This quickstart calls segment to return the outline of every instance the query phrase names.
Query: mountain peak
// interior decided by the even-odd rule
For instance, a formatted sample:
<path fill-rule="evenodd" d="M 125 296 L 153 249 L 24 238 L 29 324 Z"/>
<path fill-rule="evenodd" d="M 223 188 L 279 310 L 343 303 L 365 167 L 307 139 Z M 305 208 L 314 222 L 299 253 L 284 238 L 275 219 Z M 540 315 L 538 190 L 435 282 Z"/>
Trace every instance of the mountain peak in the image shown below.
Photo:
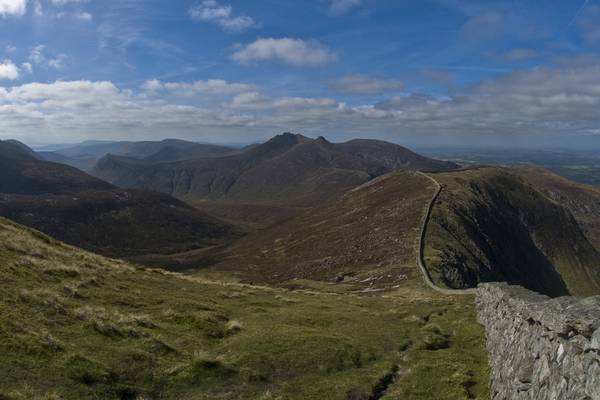
<path fill-rule="evenodd" d="M 298 144 L 310 140 L 310 139 L 302 135 L 289 132 L 285 132 L 285 133 L 275 136 L 266 142 L 269 143 L 284 144 L 289 145 Z"/>

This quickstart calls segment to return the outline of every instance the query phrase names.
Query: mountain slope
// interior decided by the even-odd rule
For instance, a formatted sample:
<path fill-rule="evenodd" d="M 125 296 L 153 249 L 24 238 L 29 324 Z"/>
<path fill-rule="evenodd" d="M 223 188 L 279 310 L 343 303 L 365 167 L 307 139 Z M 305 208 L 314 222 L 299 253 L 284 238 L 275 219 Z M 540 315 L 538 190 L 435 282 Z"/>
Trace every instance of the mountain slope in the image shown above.
<path fill-rule="evenodd" d="M 504 169 L 487 167 L 454 172 L 430 174 L 444 187 L 433 210 L 426 238 L 426 261 L 433 275 L 448 286 L 457 288 L 472 287 L 482 281 L 505 281 L 522 285 L 534 290 L 554 296 L 567 294 L 588 295 L 600 293 L 600 256 L 584 235 L 572 215 L 564 208 L 550 200 L 526 181 Z"/>
<path fill-rule="evenodd" d="M 569 210 L 573 215 L 581 227 L 584 233 L 596 249 L 600 251 L 600 189 L 592 186 L 577 183 L 557 175 L 543 168 L 535 167 L 514 167 L 510 170 L 532 183 L 539 190 L 551 199 Z"/>
<path fill-rule="evenodd" d="M 232 227 L 165 194 L 135 190 L 123 190 L 68 166 L 37 160 L 12 143 L 0 142 L 0 215 L 38 229 L 65 241 L 106 255 L 122 257 L 152 253 L 172 253 L 221 244 L 235 235 Z"/>
<path fill-rule="evenodd" d="M 32 151 L 8 141 L 0 141 L 0 193 L 36 194 L 47 193 L 75 192 L 83 190 L 107 190 L 115 188 L 113 185 L 86 174 L 74 168 L 62 165 L 39 160 L 33 155 Z"/>
<path fill-rule="evenodd" d="M 106 157 L 98 162 L 93 174 L 119 186 L 149 189 L 165 192 L 190 201 L 224 201 L 240 203 L 297 206 L 311 206 L 335 197 L 345 191 L 383 174 L 398 169 L 450 170 L 456 168 L 456 164 L 437 161 L 419 156 L 400 146 L 384 142 L 370 141 L 354 141 L 342 144 L 331 143 L 322 138 L 312 139 L 287 133 L 276 137 L 261 145 L 253 146 L 235 155 L 207 160 L 197 160 L 174 163 L 151 164 L 120 157 Z"/>
<path fill-rule="evenodd" d="M 0 398 L 10 400 L 33 399 L 240 399 L 321 399 L 340 400 L 368 398 L 381 387 L 380 383 L 397 364 L 407 372 L 391 389 L 401 397 L 414 399 L 488 397 L 488 375 L 483 330 L 476 322 L 472 299 L 451 299 L 416 291 L 404 293 L 410 300 L 400 297 L 333 295 L 328 293 L 279 290 L 214 282 L 138 268 L 121 261 L 107 259 L 67 246 L 39 233 L 0 218 L 0 382 Z M 444 349 L 430 350 L 431 337 L 444 339 Z M 418 390 L 418 383 L 431 381 L 426 390 Z M 437 366 L 433 372 L 430 366 L 434 359 Z"/>
<path fill-rule="evenodd" d="M 415 247 L 419 232 L 421 216 L 434 188 L 429 180 L 412 172 L 397 172 L 380 177 L 343 195 L 339 198 L 311 209 L 292 219 L 244 238 L 233 245 L 225 255 L 224 261 L 212 267 L 210 271 L 225 271 L 247 281 L 278 283 L 290 283 L 298 279 L 305 279 L 332 282 L 339 280 L 361 289 L 372 288 L 410 287 L 421 283 L 420 275 L 414 266 L 416 258 Z"/>

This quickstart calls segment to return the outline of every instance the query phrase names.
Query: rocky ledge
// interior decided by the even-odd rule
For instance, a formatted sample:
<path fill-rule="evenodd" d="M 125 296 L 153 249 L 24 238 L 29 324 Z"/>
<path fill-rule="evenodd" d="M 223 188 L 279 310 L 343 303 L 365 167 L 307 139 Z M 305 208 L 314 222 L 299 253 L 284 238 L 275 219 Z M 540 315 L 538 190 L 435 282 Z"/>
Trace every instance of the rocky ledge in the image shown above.
<path fill-rule="evenodd" d="M 479 285 L 477 297 L 478 319 L 485 326 L 491 369 L 491 391 L 493 400 L 546 399 L 600 400 L 600 296 L 587 298 L 565 297 L 552 299 L 520 287 L 501 283 Z"/>

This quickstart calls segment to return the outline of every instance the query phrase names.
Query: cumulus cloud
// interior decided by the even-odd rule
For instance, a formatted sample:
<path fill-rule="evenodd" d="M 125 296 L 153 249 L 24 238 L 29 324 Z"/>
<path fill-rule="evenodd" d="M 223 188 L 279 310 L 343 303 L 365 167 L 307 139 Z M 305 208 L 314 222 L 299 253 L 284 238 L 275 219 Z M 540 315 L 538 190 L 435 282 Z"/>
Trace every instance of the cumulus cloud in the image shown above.
<path fill-rule="evenodd" d="M 299 67 L 304 66 L 314 67 L 324 65 L 331 62 L 335 59 L 335 55 L 325 46 L 315 41 L 305 41 L 300 39 L 286 38 L 259 38 L 254 42 L 238 48 L 231 56 L 232 59 L 242 64 L 247 64 L 258 61 L 273 61 Z"/>
<path fill-rule="evenodd" d="M 330 0 L 330 11 L 334 14 L 342 14 L 347 12 L 352 9 L 362 5 L 363 1 L 361 0 Z"/>
<path fill-rule="evenodd" d="M 217 80 L 196 81 L 191 83 L 183 82 L 162 82 L 158 80 L 151 80 L 147 81 L 142 85 L 143 89 L 150 92 L 167 91 L 180 96 L 193 96 L 198 94 L 231 95 L 250 91 L 254 89 L 254 86 L 240 83 L 230 83 L 224 80 Z"/>
<path fill-rule="evenodd" d="M 19 69 L 13 62 L 9 60 L 4 61 L 0 62 L 0 80 L 15 80 L 19 78 Z"/>
<path fill-rule="evenodd" d="M 391 91 L 403 89 L 403 85 L 402 81 L 390 79 L 380 79 L 358 74 L 347 75 L 332 81 L 328 84 L 331 88 L 339 92 L 344 93 L 360 95 L 376 95 Z"/>
<path fill-rule="evenodd" d="M 187 138 L 200 131 L 218 138 L 228 133 L 238 138 L 250 132 L 260 133 L 297 130 L 315 134 L 342 132 L 349 136 L 403 136 L 449 134 L 510 137 L 516 135 L 561 135 L 568 141 L 571 136 L 600 134 L 600 65 L 596 63 L 574 65 L 521 71 L 475 85 L 443 98 L 416 93 L 390 97 L 375 104 L 350 105 L 335 98 L 274 96 L 264 89 L 250 85 L 230 83 L 218 80 L 183 83 L 167 83 L 156 80 L 147 82 L 140 91 L 125 90 L 110 82 L 78 81 L 28 84 L 0 89 L 0 132 L 11 132 L 20 138 L 39 137 L 39 132 L 60 134 L 61 140 L 75 140 L 92 137 L 163 137 L 166 132 Z M 170 91 L 177 93 L 195 93 L 194 97 L 172 100 L 163 94 Z M 149 90 L 157 91 L 154 95 L 147 95 Z M 225 98 L 214 94 L 226 94 Z"/>
<path fill-rule="evenodd" d="M 9 16 L 23 16 L 25 13 L 27 4 L 27 0 L 0 0 L 0 16 L 4 17 Z"/>
<path fill-rule="evenodd" d="M 227 31 L 234 32 L 240 32 L 253 27 L 257 26 L 256 22 L 251 17 L 242 15 L 242 16 L 235 15 L 232 6 L 228 4 L 221 4 L 214 0 L 206 0 L 201 3 L 190 8 L 189 13 L 192 19 L 215 24 Z"/>

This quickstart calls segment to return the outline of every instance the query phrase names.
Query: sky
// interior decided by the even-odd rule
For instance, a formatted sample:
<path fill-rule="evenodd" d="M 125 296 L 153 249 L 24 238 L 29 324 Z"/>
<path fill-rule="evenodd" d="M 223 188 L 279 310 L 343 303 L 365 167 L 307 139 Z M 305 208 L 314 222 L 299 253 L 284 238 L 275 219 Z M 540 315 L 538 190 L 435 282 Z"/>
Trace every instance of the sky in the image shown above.
<path fill-rule="evenodd" d="M 600 149 L 600 0 L 240 0 L 0 0 L 0 139 L 16 138 L 29 144 L 70 143 L 86 140 L 151 140 L 177 138 L 216 143 L 242 143 L 264 139 L 288 131 L 340 141 L 356 138 L 377 138 L 407 144 L 432 144 L 576 147 Z"/>

